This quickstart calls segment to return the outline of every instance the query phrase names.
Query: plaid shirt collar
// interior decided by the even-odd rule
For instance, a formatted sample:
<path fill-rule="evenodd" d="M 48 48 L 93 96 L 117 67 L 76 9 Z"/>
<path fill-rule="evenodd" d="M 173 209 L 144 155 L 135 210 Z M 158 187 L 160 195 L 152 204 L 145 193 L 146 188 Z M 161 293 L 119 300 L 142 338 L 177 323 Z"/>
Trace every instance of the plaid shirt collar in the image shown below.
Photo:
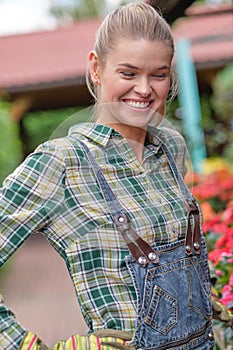
<path fill-rule="evenodd" d="M 87 138 L 96 143 L 105 147 L 108 145 L 109 140 L 113 137 L 123 137 L 119 132 L 108 126 L 100 124 L 90 123 L 82 123 L 76 125 L 71 128 L 69 132 L 69 136 L 76 138 L 81 135 Z M 151 145 L 151 151 L 153 147 L 153 152 L 156 153 L 160 147 L 161 143 L 161 137 L 163 133 L 161 130 L 153 128 L 148 128 L 145 145 Z"/>

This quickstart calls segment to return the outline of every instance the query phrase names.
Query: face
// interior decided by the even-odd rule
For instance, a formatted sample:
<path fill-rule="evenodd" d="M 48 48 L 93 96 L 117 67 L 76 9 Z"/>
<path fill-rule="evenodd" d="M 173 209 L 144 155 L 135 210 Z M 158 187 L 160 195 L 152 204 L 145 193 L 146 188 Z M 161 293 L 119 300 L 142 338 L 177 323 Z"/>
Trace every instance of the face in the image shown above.
<path fill-rule="evenodd" d="M 114 123 L 144 127 L 155 117 L 156 112 L 162 112 L 166 100 L 170 85 L 170 69 L 172 57 L 171 49 L 163 43 L 158 41 L 133 40 L 121 39 L 114 49 L 109 52 L 104 66 L 101 65 L 94 51 L 90 53 L 90 72 L 94 82 L 98 77 L 99 83 L 99 95 L 99 106 L 106 106 L 104 113 L 99 114 L 97 121 L 105 124 Z"/>

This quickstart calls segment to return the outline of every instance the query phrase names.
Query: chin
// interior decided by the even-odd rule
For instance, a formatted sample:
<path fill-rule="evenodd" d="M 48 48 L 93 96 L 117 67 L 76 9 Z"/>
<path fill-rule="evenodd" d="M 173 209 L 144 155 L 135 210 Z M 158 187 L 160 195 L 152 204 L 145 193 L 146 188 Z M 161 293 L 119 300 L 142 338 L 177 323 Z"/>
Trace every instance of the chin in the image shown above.
<path fill-rule="evenodd" d="M 131 108 L 125 108 L 124 106 L 118 110 L 118 118 L 119 122 L 120 120 L 125 124 L 144 128 L 150 125 L 155 127 L 159 125 L 163 119 L 163 115 L 156 111 L 151 109 L 152 108 L 141 109 L 135 108 L 129 107 Z"/>

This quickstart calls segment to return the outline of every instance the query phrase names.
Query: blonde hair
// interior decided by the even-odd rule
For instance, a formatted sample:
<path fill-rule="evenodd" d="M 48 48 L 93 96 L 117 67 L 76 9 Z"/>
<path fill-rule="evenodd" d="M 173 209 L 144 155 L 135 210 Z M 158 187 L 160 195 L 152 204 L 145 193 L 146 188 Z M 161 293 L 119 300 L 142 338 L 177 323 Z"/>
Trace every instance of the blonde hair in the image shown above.
<path fill-rule="evenodd" d="M 171 49 L 172 57 L 174 54 L 174 43 L 170 28 L 166 21 L 158 13 L 153 7 L 146 3 L 131 3 L 120 7 L 119 7 L 108 14 L 103 21 L 96 34 L 96 39 L 94 47 L 99 60 L 100 65 L 104 67 L 109 51 L 114 49 L 118 41 L 123 38 L 134 40 L 161 41 Z M 87 67 L 86 82 L 89 90 L 91 94 L 97 102 L 97 87 L 93 83 L 89 71 L 89 67 Z M 171 88 L 169 94 L 169 99 L 173 98 L 176 94 L 177 86 L 171 73 Z"/>

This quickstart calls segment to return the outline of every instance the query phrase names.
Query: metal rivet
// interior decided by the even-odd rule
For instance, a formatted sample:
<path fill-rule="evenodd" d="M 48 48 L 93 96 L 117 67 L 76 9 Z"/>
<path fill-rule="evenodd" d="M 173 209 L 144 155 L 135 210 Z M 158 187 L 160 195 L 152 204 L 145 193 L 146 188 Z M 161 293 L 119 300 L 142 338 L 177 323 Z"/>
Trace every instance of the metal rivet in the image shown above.
<path fill-rule="evenodd" d="M 214 339 L 214 335 L 212 331 L 208 333 L 208 336 L 210 340 L 213 340 Z"/>
<path fill-rule="evenodd" d="M 118 221 L 122 223 L 123 221 L 124 223 L 125 219 L 123 216 L 119 216 L 118 219 Z"/>
<path fill-rule="evenodd" d="M 142 256 L 138 258 L 138 262 L 140 265 L 144 265 L 146 262 L 146 258 Z"/>
<path fill-rule="evenodd" d="M 155 260 L 157 256 L 154 252 L 150 252 L 148 255 L 149 260 L 153 261 L 154 260 Z"/>
<path fill-rule="evenodd" d="M 191 252 L 191 248 L 188 244 L 185 248 L 188 253 Z"/>
<path fill-rule="evenodd" d="M 199 242 L 194 242 L 194 248 L 196 249 L 200 249 L 200 245 Z"/>

